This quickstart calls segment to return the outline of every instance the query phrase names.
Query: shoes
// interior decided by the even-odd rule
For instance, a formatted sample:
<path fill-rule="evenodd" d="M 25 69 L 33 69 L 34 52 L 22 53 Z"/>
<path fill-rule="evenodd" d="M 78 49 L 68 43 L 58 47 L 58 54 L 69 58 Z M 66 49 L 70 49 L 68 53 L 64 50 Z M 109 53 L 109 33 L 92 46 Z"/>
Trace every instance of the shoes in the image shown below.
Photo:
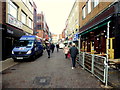
<path fill-rule="evenodd" d="M 50 58 L 49 56 L 48 58 Z"/>
<path fill-rule="evenodd" d="M 71 68 L 74 69 L 74 67 Z"/>

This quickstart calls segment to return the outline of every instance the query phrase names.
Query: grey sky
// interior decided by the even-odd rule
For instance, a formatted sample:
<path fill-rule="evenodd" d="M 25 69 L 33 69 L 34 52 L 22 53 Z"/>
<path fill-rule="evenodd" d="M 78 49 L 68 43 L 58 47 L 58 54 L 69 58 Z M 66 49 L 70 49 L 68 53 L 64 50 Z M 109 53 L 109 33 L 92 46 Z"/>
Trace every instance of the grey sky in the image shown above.
<path fill-rule="evenodd" d="M 57 34 L 63 33 L 62 32 L 65 27 L 65 23 L 71 10 L 73 5 L 75 1 L 76 0 L 34 0 L 32 1 L 36 1 L 35 2 L 37 6 L 37 11 L 38 13 L 42 11 L 43 11 L 44 15 L 45 15 L 46 21 L 48 25 L 51 32 Z"/>

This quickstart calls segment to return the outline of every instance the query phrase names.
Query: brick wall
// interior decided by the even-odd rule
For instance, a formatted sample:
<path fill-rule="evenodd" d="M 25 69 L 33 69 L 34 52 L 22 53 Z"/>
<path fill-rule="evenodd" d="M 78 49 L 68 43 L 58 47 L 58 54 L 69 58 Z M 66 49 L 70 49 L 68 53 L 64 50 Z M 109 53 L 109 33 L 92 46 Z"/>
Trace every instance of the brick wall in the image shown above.
<path fill-rule="evenodd" d="M 82 7 L 86 4 L 84 3 L 80 3 L 80 28 L 86 24 L 87 23 L 94 18 L 96 17 L 94 16 L 96 16 L 110 5 L 112 2 L 100 2 L 99 5 L 92 9 L 92 11 L 88 14 L 87 15 L 85 19 L 82 18 Z"/>
<path fill-rule="evenodd" d="M 37 32 L 37 36 L 42 37 L 40 38 L 44 38 L 44 31 L 42 30 L 37 30 L 38 34 Z"/>

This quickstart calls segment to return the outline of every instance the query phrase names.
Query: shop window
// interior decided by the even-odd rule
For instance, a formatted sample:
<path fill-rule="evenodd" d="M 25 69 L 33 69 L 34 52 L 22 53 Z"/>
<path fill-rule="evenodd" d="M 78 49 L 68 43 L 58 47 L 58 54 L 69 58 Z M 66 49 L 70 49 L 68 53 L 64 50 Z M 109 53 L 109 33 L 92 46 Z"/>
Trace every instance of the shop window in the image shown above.
<path fill-rule="evenodd" d="M 8 13 L 12 15 L 13 17 L 17 19 L 18 13 L 18 9 L 17 5 L 10 0 L 8 2 Z"/>

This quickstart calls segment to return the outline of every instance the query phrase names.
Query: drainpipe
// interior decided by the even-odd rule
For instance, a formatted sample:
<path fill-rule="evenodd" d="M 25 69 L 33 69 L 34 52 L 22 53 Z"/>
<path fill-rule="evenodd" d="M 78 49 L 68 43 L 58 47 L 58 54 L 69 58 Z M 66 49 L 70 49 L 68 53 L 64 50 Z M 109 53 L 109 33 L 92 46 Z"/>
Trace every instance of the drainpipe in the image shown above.
<path fill-rule="evenodd" d="M 105 62 L 104 61 L 105 67 L 105 87 L 107 87 L 108 83 L 108 52 L 110 42 L 109 44 L 109 36 L 110 38 L 109 34 L 110 36 L 109 30 L 110 32 L 109 28 L 110 30 L 109 26 L 110 28 L 110 20 L 107 24 L 107 47 L 106 51 L 107 55 Z"/>
<path fill-rule="evenodd" d="M 81 44 L 80 41 L 81 43 L 81 34 L 79 37 L 79 62 L 80 60 L 80 53 L 81 49 L 80 51 Z"/>
<path fill-rule="evenodd" d="M 106 51 L 107 55 L 107 63 L 108 61 L 108 55 L 109 43 L 110 45 L 109 40 L 109 36 L 110 38 L 109 33 L 110 21 L 107 23 L 107 47 Z"/>

